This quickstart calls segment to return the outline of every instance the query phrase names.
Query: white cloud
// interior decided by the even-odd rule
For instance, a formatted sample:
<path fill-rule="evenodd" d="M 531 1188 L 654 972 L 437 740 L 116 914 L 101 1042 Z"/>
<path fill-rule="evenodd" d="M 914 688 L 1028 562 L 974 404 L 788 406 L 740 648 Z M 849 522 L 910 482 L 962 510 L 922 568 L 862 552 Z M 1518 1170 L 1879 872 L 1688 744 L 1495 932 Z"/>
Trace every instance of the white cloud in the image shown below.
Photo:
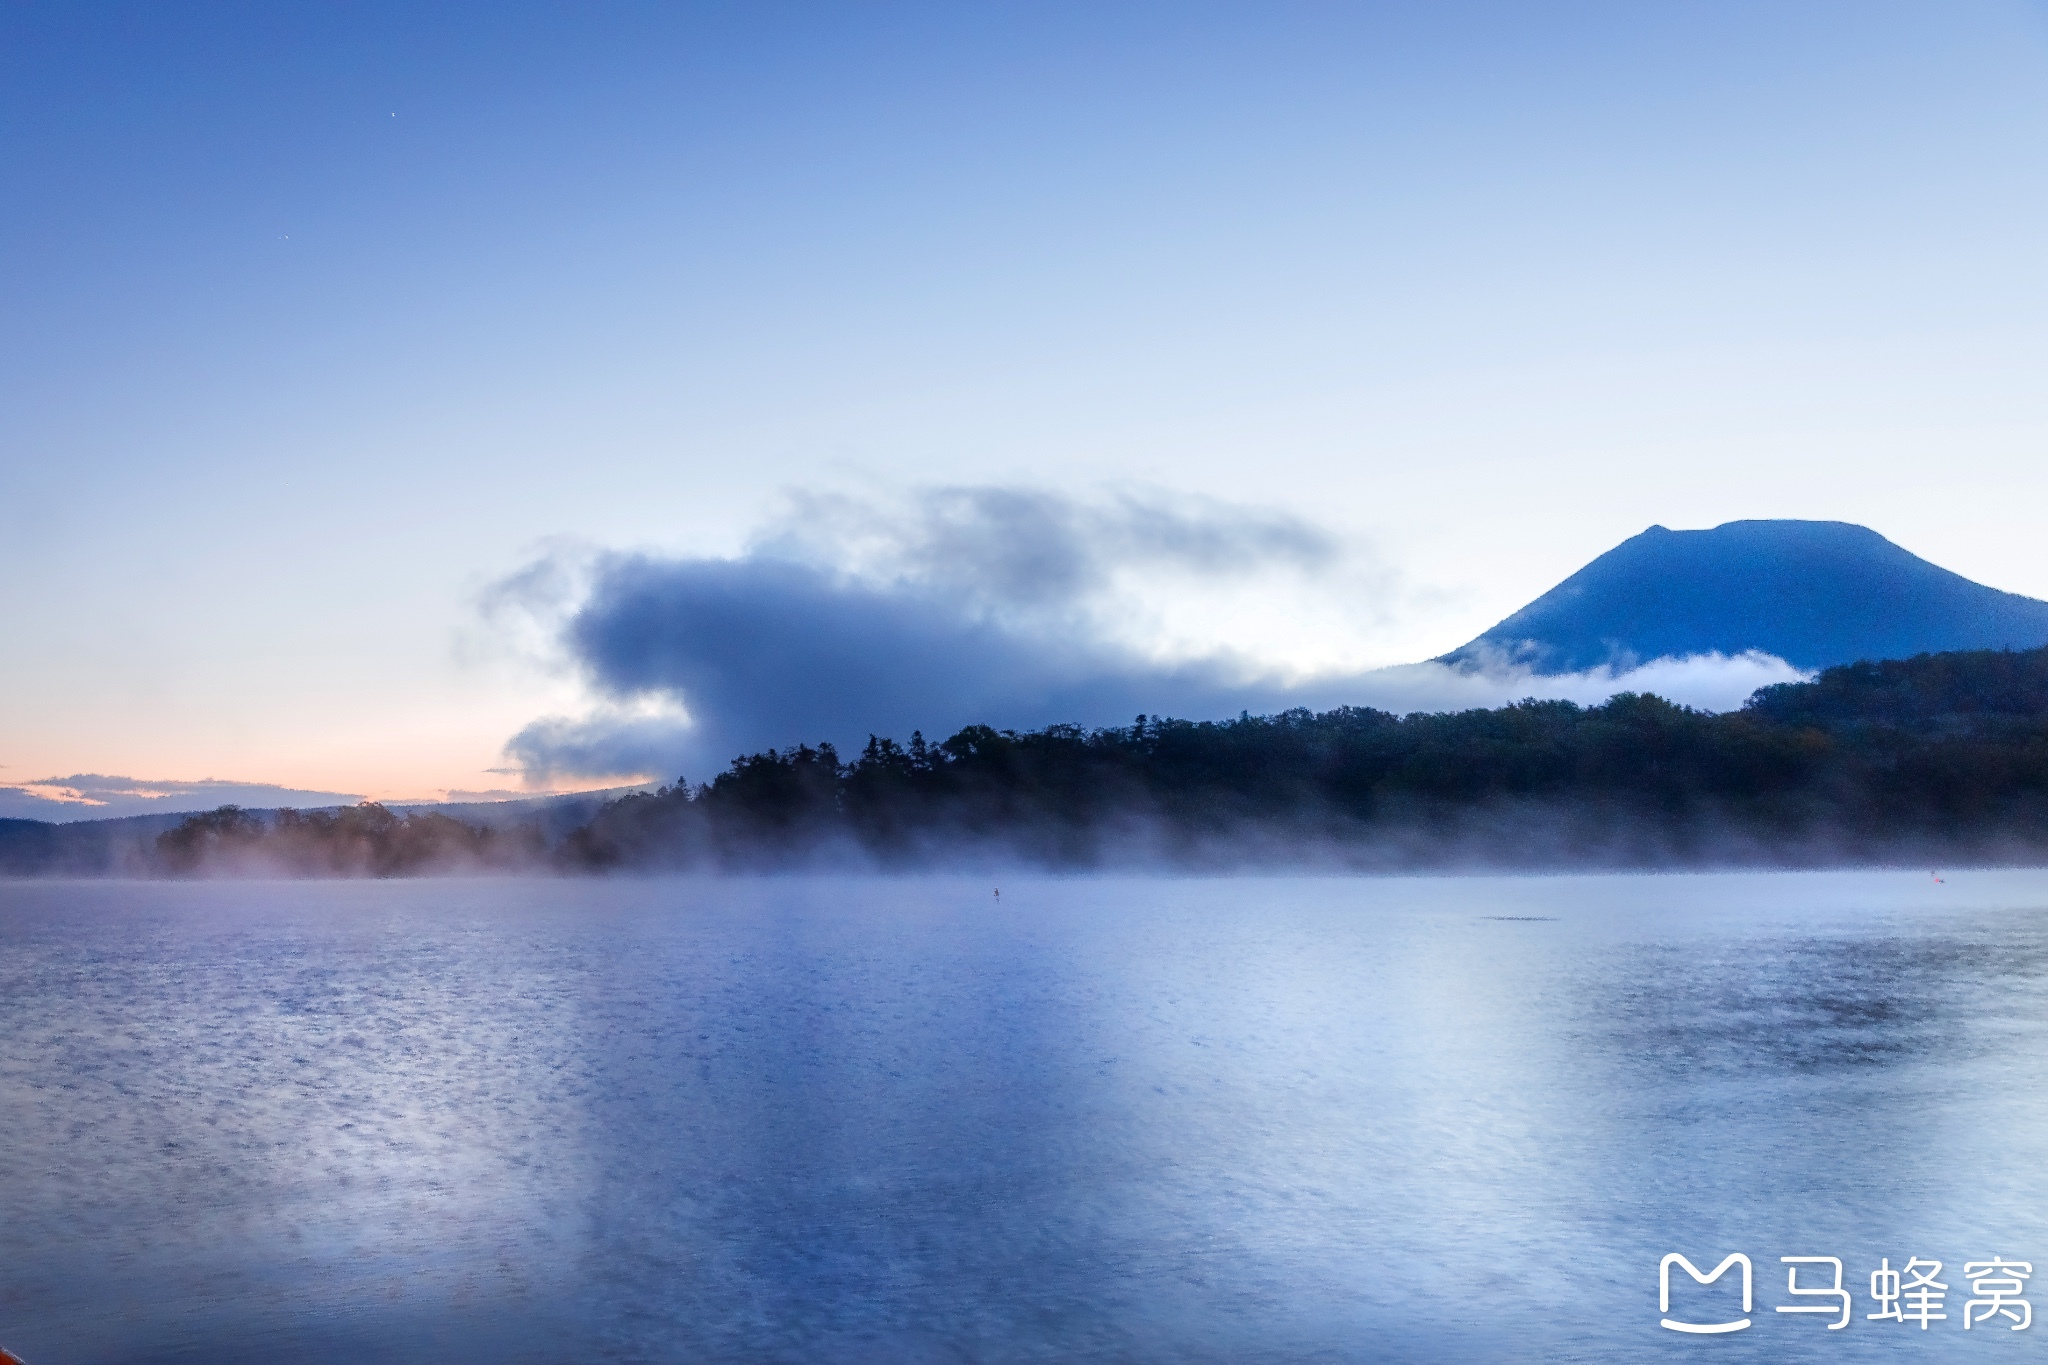
<path fill-rule="evenodd" d="M 1400 713 L 1491 708 L 1528 698 L 1566 700 L 1593 706 L 1622 691 L 1652 693 L 1678 703 L 1712 711 L 1736 710 L 1758 688 L 1779 683 L 1806 681 L 1811 675 L 1774 656 L 1753 650 L 1730 656 L 1717 653 L 1662 658 L 1627 668 L 1602 667 L 1577 673 L 1542 675 L 1501 658 L 1473 671 L 1433 662 L 1388 667 L 1341 680 L 1325 680 L 1312 688 L 1318 695 L 1341 693 L 1352 703 Z"/>

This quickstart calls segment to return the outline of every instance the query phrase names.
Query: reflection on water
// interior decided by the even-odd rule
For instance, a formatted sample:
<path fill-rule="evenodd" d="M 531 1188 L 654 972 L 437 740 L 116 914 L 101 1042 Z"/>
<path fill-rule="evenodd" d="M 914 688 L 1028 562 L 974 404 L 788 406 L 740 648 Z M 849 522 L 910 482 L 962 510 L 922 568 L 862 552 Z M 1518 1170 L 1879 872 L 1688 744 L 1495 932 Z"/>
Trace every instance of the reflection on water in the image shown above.
<path fill-rule="evenodd" d="M 1960 1331 L 1964 1260 L 2033 1259 L 2048 1303 L 2047 874 L 2017 872 L 1517 879 L 1006 881 L 1000 908 L 980 883 L 928 880 L 0 886 L 0 1340 L 38 1364 L 158 1360 L 1135 1361 L 1881 1359 L 2024 1350 L 2034 1333 Z M 1740 1250 L 1756 1264 L 1753 1328 L 1714 1340 L 1659 1329 L 1657 1262 L 1671 1250 L 1705 1268 Z M 1866 1320 L 1868 1271 L 1916 1256 L 1947 1261 L 1950 1316 L 1927 1333 Z M 1849 1330 L 1786 1314 L 1782 1255 L 1838 1255 L 1858 1302 Z M 1719 1319 L 1730 1294 L 1681 1282 L 1673 1309 Z"/>

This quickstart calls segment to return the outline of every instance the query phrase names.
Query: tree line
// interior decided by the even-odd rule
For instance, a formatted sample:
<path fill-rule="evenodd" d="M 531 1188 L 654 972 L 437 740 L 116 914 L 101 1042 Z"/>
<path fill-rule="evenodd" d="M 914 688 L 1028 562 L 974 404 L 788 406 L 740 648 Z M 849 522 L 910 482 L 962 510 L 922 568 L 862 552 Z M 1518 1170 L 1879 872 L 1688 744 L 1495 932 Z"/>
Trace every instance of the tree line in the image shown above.
<path fill-rule="evenodd" d="M 1831 668 L 1811 682 L 1762 688 L 1738 711 L 1711 714 L 1646 694 L 1621 694 L 1597 706 L 1534 699 L 1494 709 L 1398 715 L 1358 706 L 1201 722 L 1139 715 L 1130 726 L 1012 731 L 973 724 L 938 742 L 873 737 L 849 760 L 827 742 L 741 756 L 705 784 L 678 783 L 610 802 L 561 840 L 543 841 L 537 829 L 492 832 L 428 813 L 399 817 L 370 806 L 331 815 L 281 812 L 272 823 L 223 811 L 196 818 L 158 838 L 158 866 L 171 873 L 200 870 L 226 856 L 267 859 L 302 875 L 396 875 L 443 868 L 543 867 L 561 871 L 744 869 L 810 864 L 910 865 L 997 860 L 1075 867 L 1133 861 L 1196 865 L 1311 862 L 1358 867 L 1769 864 L 1950 860 L 2037 861 L 2048 854 L 2048 649 L 1952 653 Z"/>
<path fill-rule="evenodd" d="M 1400 716 L 1358 706 L 1204 722 L 1140 716 L 1130 726 L 1089 729 L 1061 724 L 1023 733 L 972 725 L 937 743 L 874 738 L 848 762 L 829 743 L 745 756 L 700 787 L 683 783 L 612 803 L 566 841 L 557 856 L 573 867 L 747 866 L 842 854 L 907 863 L 964 851 L 1008 853 L 1055 865 L 1112 861 L 1127 854 L 1195 862 L 1303 854 L 1354 864 L 1772 861 L 1814 862 L 1925 852 L 2020 858 L 2048 851 L 2048 650 L 1964 652 L 1829 669 L 1812 682 L 1763 688 L 1739 711 L 1711 714 L 1644 694 L 1621 694 L 1598 706 L 1533 700 L 1493 709 Z"/>

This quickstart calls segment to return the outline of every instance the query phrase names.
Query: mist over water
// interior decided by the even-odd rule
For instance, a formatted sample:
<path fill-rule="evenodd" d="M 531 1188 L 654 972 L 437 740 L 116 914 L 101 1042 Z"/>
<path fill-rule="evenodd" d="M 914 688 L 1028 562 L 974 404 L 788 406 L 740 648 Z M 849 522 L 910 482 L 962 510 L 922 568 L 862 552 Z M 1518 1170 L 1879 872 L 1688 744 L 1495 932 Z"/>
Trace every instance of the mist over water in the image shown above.
<path fill-rule="evenodd" d="M 0 885 L 0 1223 L 17 1253 L 0 1260 L 0 1342 L 36 1362 L 616 1359 L 662 1361 L 1370 1360 L 1945 1359 L 1961 1348 L 2005 1359 L 2035 1334 L 1960 1330 L 1964 1260 L 2047 1260 L 2048 872 L 2004 871 L 1509 878 L 1023 879 L 876 878 Z M 1736 1250 L 1756 1263 L 1754 1328 L 1711 1343 L 1657 1327 L 1657 1260 L 1672 1250 L 1705 1267 Z M 1915 1255 L 1949 1262 L 1950 1316 L 1927 1333 L 1864 1320 L 1868 1270 Z M 1842 1256 L 1857 1315 L 1846 1331 L 1787 1314 L 1781 1255 Z M 1686 1284 L 1675 1307 L 1707 1318 L 1728 1303 Z"/>

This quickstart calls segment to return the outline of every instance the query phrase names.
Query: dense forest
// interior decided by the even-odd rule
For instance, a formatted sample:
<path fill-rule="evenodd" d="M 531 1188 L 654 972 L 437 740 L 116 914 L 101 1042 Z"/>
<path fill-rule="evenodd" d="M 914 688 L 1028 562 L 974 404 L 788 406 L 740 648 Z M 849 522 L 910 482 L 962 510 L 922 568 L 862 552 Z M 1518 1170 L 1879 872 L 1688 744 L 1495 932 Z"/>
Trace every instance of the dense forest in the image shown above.
<path fill-rule="evenodd" d="M 1796 863 L 1971 857 L 2001 861 L 2048 856 L 2048 650 L 1967 652 L 1831 668 L 1811 683 L 1764 688 L 1738 712 L 1710 714 L 1634 693 L 1589 708 L 1563 701 L 1527 701 L 1498 709 L 1399 716 L 1359 707 L 1198 722 L 1139 716 L 1131 726 L 1089 730 L 1067 725 L 1020 733 L 974 725 L 938 743 L 874 738 L 849 762 L 827 744 L 747 756 L 698 788 L 683 784 L 613 802 L 555 852 L 563 865 L 597 868 L 773 865 L 799 858 L 862 858 L 890 864 L 1004 855 L 1057 866 L 1156 860 L 1193 865 L 1282 860 L 1373 867 Z"/>
<path fill-rule="evenodd" d="M 2048 650 L 1946 653 L 1827 669 L 1812 682 L 1762 689 L 1740 711 L 1712 714 L 1632 693 L 1592 706 L 1533 700 L 1492 710 L 1402 715 L 1355 707 L 1199 722 L 1140 716 L 1130 726 L 1009 731 L 974 725 L 938 742 L 873 738 L 849 761 L 827 743 L 743 756 L 711 780 L 612 800 L 565 834 L 533 822 L 488 828 L 430 812 L 394 813 L 373 805 L 332 812 L 208 812 L 158 834 L 126 870 L 173 876 L 229 871 L 294 876 L 384 876 L 476 871 L 732 870 L 812 865 L 1269 865 L 1374 868 L 1783 865 L 2048 860 Z"/>

